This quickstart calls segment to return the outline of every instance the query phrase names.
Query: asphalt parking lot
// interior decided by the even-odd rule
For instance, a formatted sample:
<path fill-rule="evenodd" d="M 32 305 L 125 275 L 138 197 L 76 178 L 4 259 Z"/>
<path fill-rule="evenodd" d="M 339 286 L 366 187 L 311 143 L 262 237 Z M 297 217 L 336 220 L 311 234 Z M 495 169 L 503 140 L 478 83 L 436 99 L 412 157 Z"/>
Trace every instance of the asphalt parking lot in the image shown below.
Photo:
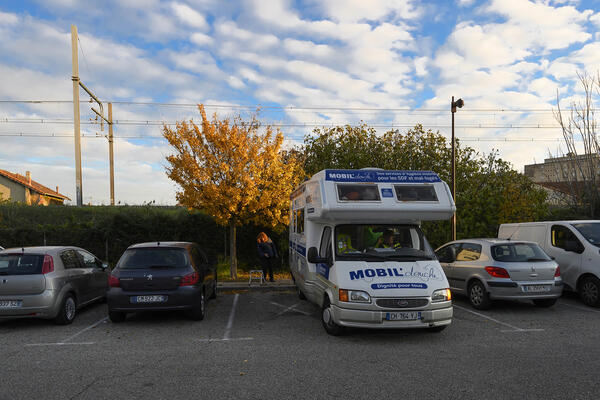
<path fill-rule="evenodd" d="M 486 312 L 475 311 L 462 298 L 454 299 L 455 315 L 452 325 L 441 333 L 413 330 L 376 331 L 370 330 L 352 330 L 342 337 L 333 337 L 326 334 L 320 323 L 320 311 L 310 303 L 299 300 L 295 292 L 226 292 L 208 304 L 208 317 L 197 323 L 178 313 L 132 314 L 123 324 L 113 324 L 106 319 L 106 304 L 97 304 L 82 310 L 73 324 L 65 327 L 41 320 L 0 320 L 1 399 L 32 398 L 90 399 L 111 398 L 144 399 L 234 399 L 339 398 L 343 399 L 422 398 L 464 399 L 469 398 L 521 399 L 593 399 L 600 393 L 598 370 L 600 363 L 600 310 L 586 307 L 574 296 L 566 295 L 552 308 L 540 309 L 528 303 L 503 302 Z"/>

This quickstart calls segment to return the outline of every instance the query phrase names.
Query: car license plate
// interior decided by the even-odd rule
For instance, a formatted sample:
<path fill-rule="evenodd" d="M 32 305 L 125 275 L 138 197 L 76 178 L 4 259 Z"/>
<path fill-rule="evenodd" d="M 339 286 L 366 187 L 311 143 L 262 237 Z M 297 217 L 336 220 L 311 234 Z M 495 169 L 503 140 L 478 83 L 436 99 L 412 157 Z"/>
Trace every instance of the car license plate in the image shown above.
<path fill-rule="evenodd" d="M 22 305 L 22 301 L 20 300 L 0 300 L 0 308 L 20 308 Z"/>
<path fill-rule="evenodd" d="M 551 289 L 550 285 L 525 285 L 523 286 L 522 287 L 523 291 L 529 293 L 549 292 Z"/>
<path fill-rule="evenodd" d="M 392 312 L 390 313 L 386 313 L 386 318 L 384 319 L 391 321 L 404 321 L 417 320 L 421 319 L 421 312 Z"/>
<path fill-rule="evenodd" d="M 132 296 L 130 299 L 131 303 L 157 303 L 166 302 L 167 300 L 167 296 L 159 295 L 143 295 L 141 296 Z"/>

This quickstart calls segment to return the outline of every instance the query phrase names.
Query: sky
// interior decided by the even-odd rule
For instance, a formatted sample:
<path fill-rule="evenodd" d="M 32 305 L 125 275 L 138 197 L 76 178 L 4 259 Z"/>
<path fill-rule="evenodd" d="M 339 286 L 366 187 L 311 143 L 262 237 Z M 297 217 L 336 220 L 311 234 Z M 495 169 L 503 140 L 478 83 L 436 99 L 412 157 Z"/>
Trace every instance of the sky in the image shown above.
<path fill-rule="evenodd" d="M 558 98 L 563 109 L 583 97 L 577 74 L 597 74 L 600 67 L 600 1 L 566 0 L 447 0 L 443 1 L 361 0 L 102 0 L 2 0 L 0 8 L 0 168 L 23 174 L 30 170 L 33 179 L 76 200 L 72 93 L 71 25 L 76 25 L 79 33 L 78 51 L 80 80 L 104 102 L 113 102 L 116 201 L 121 204 L 175 204 L 176 185 L 165 176 L 166 157 L 172 151 L 161 135 L 161 124 L 200 118 L 195 104 L 201 103 L 220 118 L 248 117 L 259 107 L 259 120 L 280 129 L 286 138 L 286 146 L 298 145 L 316 126 L 367 123 L 382 133 L 393 128 L 404 132 L 416 123 L 450 137 L 451 97 L 464 99 L 465 106 L 455 114 L 457 138 L 482 154 L 495 151 L 522 173 L 524 166 L 561 153 L 561 131 L 554 116 Z M 86 93 L 81 91 L 83 187 L 83 203 L 109 204 L 109 180 L 107 128 L 96 123 Z"/>

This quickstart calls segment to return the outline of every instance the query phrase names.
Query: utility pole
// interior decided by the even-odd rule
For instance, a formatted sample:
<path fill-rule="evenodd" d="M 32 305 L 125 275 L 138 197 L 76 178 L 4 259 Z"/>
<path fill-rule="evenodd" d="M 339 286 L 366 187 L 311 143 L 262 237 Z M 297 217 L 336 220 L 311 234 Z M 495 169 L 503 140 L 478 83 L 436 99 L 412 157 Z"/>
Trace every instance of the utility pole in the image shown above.
<path fill-rule="evenodd" d="M 72 59 L 73 67 L 73 93 L 74 115 L 74 127 L 75 149 L 76 173 L 77 206 L 81 206 L 83 202 L 82 187 L 81 145 L 80 124 L 80 113 L 79 86 L 90 96 L 90 102 L 95 101 L 99 106 L 100 112 L 92 107 L 91 110 L 100 118 L 101 132 L 106 121 L 109 126 L 109 136 L 108 134 L 109 148 L 110 178 L 110 199 L 111 205 L 114 205 L 114 170 L 113 147 L 112 103 L 108 103 L 109 111 L 109 118 L 104 117 L 104 110 L 103 103 L 80 81 L 78 70 L 78 38 L 77 27 L 71 24 Z"/>
<path fill-rule="evenodd" d="M 109 133 L 108 137 L 109 147 L 109 153 L 110 175 L 110 205 L 114 206 L 115 202 L 114 189 L 114 164 L 113 141 L 113 128 L 112 107 L 112 103 L 108 102 L 108 115 Z"/>
<path fill-rule="evenodd" d="M 77 27 L 71 24 L 72 61 L 73 100 L 74 110 L 74 134 L 75 156 L 76 182 L 76 198 L 77 206 L 82 206 L 82 175 L 81 152 L 80 121 L 79 85 L 80 84 L 78 62 L 78 49 L 77 45 L 78 41 Z"/>

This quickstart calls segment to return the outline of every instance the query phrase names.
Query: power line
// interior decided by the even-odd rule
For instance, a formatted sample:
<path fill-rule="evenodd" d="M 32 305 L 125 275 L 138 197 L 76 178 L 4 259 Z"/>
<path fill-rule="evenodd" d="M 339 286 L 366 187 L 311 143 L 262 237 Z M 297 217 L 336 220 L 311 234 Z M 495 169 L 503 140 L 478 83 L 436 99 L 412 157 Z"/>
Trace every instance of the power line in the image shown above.
<path fill-rule="evenodd" d="M 267 106 L 258 104 L 256 105 L 236 105 L 214 104 L 204 104 L 204 108 L 243 109 L 254 110 L 258 109 L 263 110 L 284 110 L 288 111 L 303 110 L 308 110 L 313 111 L 324 110 L 328 111 L 332 110 L 351 111 L 367 111 L 386 112 L 384 111 L 397 112 L 401 111 L 410 112 L 449 112 L 448 108 L 411 108 L 407 107 L 395 108 L 365 107 L 350 107 L 318 106 Z M 461 114 L 468 112 L 487 112 L 498 113 L 502 112 L 509 113 L 554 113 L 554 110 L 544 109 L 527 109 L 487 108 L 475 109 L 465 109 Z M 180 103 L 158 102 L 120 101 L 113 101 L 107 100 L 106 102 L 112 102 L 113 104 L 174 107 L 196 107 L 201 103 Z M 5 103 L 41 104 L 48 103 L 72 103 L 72 100 L 0 100 L 0 104 Z M 563 111 L 571 111 L 568 108 Z M 87 98 L 80 101 L 87 101 Z M 595 111 L 600 109 L 592 109 Z"/>
<path fill-rule="evenodd" d="M 456 128 L 463 129 L 555 129 L 560 128 L 560 125 L 537 124 L 510 124 L 502 125 L 474 123 L 476 124 L 465 124 L 455 125 Z M 68 125 L 73 124 L 73 121 L 67 118 L 0 118 L 0 123 L 23 124 L 63 124 Z M 338 122 L 305 122 L 289 123 L 263 122 L 261 126 L 302 128 L 303 127 L 319 127 L 342 126 L 352 125 L 358 123 Z M 119 125 L 148 126 L 174 126 L 182 122 L 195 121 L 192 119 L 185 121 L 147 120 L 118 120 L 114 119 L 112 124 Z M 373 128 L 412 128 L 416 125 L 414 124 L 380 123 L 366 124 Z M 424 124 L 428 128 L 450 128 L 452 125 L 440 124 Z M 82 121 L 81 124 L 93 125 L 98 123 L 94 121 Z"/>
<path fill-rule="evenodd" d="M 561 137 L 551 138 L 535 138 L 531 137 L 527 138 L 494 138 L 484 137 L 480 138 L 466 137 L 457 139 L 461 142 L 559 142 L 565 139 Z M 63 137 L 72 138 L 74 134 L 60 133 L 44 133 L 22 132 L 14 132 L 12 133 L 0 133 L 0 137 L 34 137 L 39 138 L 46 137 L 51 138 L 56 137 L 61 138 Z M 115 135 L 113 139 L 164 139 L 163 135 L 129 135 Z M 82 134 L 82 137 L 89 138 L 105 138 L 105 135 L 91 134 Z M 285 138 L 292 138 L 297 139 L 297 136 L 290 135 Z M 578 141 L 583 141 L 579 139 Z"/>

